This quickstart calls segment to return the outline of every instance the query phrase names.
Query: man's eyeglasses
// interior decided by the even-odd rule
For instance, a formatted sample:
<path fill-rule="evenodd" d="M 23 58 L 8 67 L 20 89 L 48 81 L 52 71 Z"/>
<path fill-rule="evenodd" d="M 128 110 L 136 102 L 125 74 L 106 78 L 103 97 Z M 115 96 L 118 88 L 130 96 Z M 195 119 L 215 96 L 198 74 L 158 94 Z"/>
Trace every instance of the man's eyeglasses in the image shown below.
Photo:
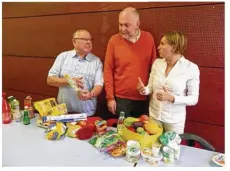
<path fill-rule="evenodd" d="M 86 42 L 88 41 L 91 42 L 93 41 L 93 39 L 81 38 L 74 38 L 72 39 L 77 39 L 82 40 Z"/>

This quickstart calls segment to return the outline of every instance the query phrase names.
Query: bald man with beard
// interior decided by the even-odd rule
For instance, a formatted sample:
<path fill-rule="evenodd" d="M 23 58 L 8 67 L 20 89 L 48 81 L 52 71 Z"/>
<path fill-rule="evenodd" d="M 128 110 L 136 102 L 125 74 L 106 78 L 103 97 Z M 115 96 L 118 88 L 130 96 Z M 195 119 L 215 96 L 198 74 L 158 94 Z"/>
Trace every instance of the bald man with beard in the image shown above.
<path fill-rule="evenodd" d="M 140 24 L 139 13 L 135 8 L 129 7 L 121 11 L 119 15 L 119 32 L 111 37 L 108 43 L 105 59 L 104 68 L 104 77 L 106 94 L 107 104 L 109 111 L 117 117 L 118 117 L 121 111 L 125 112 L 126 116 L 138 117 L 142 114 L 148 112 L 148 102 L 146 97 L 140 94 L 136 88 L 138 81 L 139 76 L 143 82 L 143 83 L 147 84 L 149 75 L 153 61 L 156 59 L 156 52 L 154 40 L 152 36 L 149 32 L 144 31 L 139 28 Z"/>

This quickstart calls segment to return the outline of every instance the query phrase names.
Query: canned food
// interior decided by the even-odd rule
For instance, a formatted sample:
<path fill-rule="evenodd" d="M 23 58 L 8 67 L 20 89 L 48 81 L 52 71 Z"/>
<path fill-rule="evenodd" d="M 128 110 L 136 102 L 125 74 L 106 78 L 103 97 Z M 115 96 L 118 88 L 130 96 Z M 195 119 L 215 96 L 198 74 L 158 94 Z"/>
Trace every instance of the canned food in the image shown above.
<path fill-rule="evenodd" d="M 163 161 L 166 163 L 170 163 L 174 162 L 174 149 L 168 146 L 164 146 L 162 149 Z"/>
<path fill-rule="evenodd" d="M 136 141 L 132 140 L 130 140 L 127 142 L 126 151 L 126 159 L 128 162 L 135 163 L 139 160 L 141 152 L 140 147 L 140 143 Z"/>

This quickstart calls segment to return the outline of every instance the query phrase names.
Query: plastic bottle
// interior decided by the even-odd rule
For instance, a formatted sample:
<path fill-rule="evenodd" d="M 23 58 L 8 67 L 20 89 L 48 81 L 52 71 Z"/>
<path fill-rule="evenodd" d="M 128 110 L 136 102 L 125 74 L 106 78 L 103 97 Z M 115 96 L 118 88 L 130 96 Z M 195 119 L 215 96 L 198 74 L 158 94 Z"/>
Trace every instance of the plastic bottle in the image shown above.
<path fill-rule="evenodd" d="M 16 120 L 14 121 L 18 123 L 21 122 L 21 116 L 22 118 L 20 111 L 19 101 L 15 99 L 11 102 L 11 111 L 13 114 L 13 119 Z"/>
<path fill-rule="evenodd" d="M 29 117 L 30 119 L 35 117 L 34 108 L 33 110 L 32 101 L 32 97 L 31 96 L 27 96 L 24 100 L 24 108 L 25 110 L 26 106 L 29 113 Z"/>
<path fill-rule="evenodd" d="M 122 128 L 123 130 L 124 124 L 123 125 L 125 117 L 125 112 L 123 111 L 121 111 L 120 114 L 117 124 L 117 130 L 118 134 L 121 134 Z"/>
<path fill-rule="evenodd" d="M 11 116 L 9 104 L 7 102 L 6 97 L 6 93 L 4 92 L 2 92 L 2 122 L 3 124 L 7 124 L 11 122 Z"/>
<path fill-rule="evenodd" d="M 13 119 L 13 114 L 12 103 L 15 98 L 13 97 L 15 96 L 9 96 L 7 99 L 10 109 L 11 117 L 12 121 Z"/>

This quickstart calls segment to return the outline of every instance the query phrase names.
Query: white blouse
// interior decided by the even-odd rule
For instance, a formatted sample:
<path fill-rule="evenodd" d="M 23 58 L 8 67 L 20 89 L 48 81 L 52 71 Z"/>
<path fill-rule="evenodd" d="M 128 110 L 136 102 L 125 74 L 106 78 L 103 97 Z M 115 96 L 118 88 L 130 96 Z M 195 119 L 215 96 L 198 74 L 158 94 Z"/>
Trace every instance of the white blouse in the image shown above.
<path fill-rule="evenodd" d="M 165 71 L 167 67 L 167 63 L 165 59 L 159 58 L 155 60 L 152 66 L 150 77 L 148 83 L 146 87 L 146 96 L 152 93 L 149 106 L 149 110 L 150 116 L 158 120 L 168 123 L 175 123 L 185 121 L 186 117 L 186 105 L 190 106 L 195 105 L 198 101 L 199 92 L 199 88 L 200 78 L 199 80 L 200 72 L 198 66 L 192 62 L 186 59 L 182 56 L 175 65 L 169 73 L 167 77 L 165 75 Z M 164 91 L 163 86 L 175 98 L 174 103 L 167 101 L 158 101 L 155 94 L 159 91 Z"/>

